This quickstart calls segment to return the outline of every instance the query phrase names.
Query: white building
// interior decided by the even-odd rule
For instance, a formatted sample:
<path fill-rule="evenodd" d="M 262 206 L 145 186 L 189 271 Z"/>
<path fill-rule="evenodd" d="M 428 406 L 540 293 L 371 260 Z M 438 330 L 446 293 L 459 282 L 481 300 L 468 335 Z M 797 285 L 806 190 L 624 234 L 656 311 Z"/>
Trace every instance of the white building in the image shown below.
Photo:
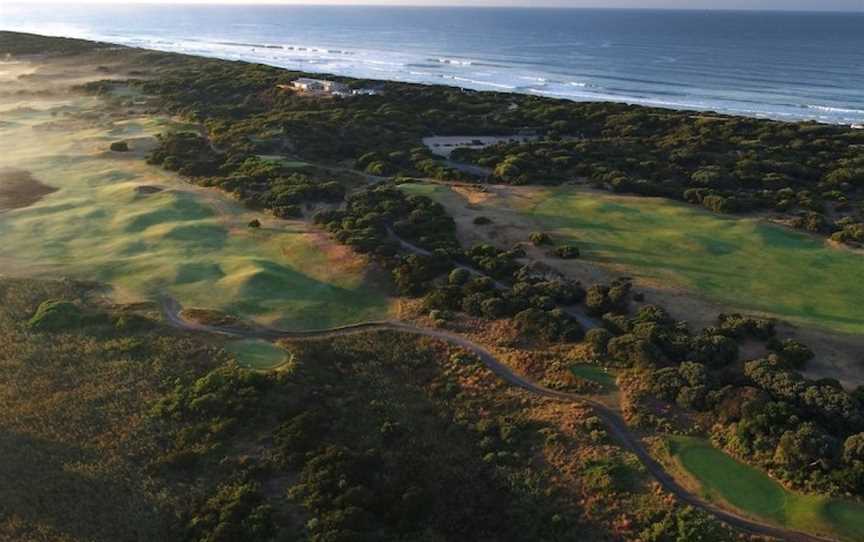
<path fill-rule="evenodd" d="M 315 94 L 343 94 L 349 92 L 348 86 L 342 83 L 327 80 L 306 78 L 301 78 L 292 82 L 292 88 L 308 93 Z"/>

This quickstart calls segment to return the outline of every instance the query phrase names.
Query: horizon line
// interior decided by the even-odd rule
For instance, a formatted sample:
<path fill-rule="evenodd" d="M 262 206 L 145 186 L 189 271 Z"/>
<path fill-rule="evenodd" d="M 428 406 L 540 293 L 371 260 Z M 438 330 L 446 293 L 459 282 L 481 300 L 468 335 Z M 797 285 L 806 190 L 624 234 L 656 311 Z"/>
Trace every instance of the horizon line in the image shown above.
<path fill-rule="evenodd" d="M 210 0 L 174 2 L 170 0 L 128 0 L 124 2 L 111 2 L 82 0 L 75 5 L 94 5 L 114 7 L 135 6 L 227 6 L 250 7 L 258 6 L 277 7 L 403 8 L 491 9 L 546 10 L 599 10 L 622 11 L 717 12 L 780 13 L 808 13 L 812 14 L 829 13 L 864 14 L 864 5 L 858 9 L 839 8 L 811 9 L 759 7 L 750 8 L 746 7 L 727 8 L 723 7 L 685 7 L 663 6 L 636 7 L 632 6 L 560 6 L 554 5 L 524 6 L 501 4 L 468 5 L 426 2 L 408 4 L 394 0 L 372 3 L 356 3 L 344 0 L 317 2 L 282 2 L 278 0 L 257 0 L 253 2 L 246 2 L 235 0 Z M 67 5 L 67 2 L 60 0 L 11 0 L 6 5 Z"/>

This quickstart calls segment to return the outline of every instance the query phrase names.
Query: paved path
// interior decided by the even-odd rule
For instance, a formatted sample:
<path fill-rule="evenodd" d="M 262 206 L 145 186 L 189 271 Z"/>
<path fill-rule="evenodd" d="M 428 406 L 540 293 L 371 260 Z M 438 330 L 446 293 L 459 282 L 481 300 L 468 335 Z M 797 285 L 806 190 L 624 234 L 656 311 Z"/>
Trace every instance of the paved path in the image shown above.
<path fill-rule="evenodd" d="M 398 332 L 435 338 L 464 349 L 472 353 L 490 370 L 501 379 L 532 394 L 557 400 L 590 406 L 605 424 L 610 434 L 626 449 L 636 455 L 645 468 L 665 490 L 674 495 L 682 502 L 707 512 L 732 527 L 755 535 L 768 536 L 791 542 L 835 542 L 830 538 L 824 538 L 759 522 L 720 508 L 685 489 L 649 453 L 640 439 L 630 429 L 618 413 L 600 402 L 583 396 L 546 388 L 517 373 L 501 362 L 484 347 L 460 335 L 447 331 L 416 326 L 405 322 L 393 321 L 368 322 L 328 329 L 308 331 L 290 331 L 262 326 L 211 326 L 189 321 L 183 318 L 181 305 L 173 298 L 165 297 L 160 302 L 163 314 L 170 324 L 181 329 L 225 335 L 241 338 L 270 340 L 319 340 L 382 331 Z"/>

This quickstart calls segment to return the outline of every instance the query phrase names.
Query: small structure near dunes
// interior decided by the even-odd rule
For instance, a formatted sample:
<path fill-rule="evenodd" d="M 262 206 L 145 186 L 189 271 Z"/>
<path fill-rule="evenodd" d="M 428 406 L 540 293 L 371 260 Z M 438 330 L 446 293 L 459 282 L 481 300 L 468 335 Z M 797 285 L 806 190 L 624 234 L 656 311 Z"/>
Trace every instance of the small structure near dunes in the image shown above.
<path fill-rule="evenodd" d="M 344 97 L 366 95 L 366 96 L 377 95 L 381 93 L 380 89 L 376 88 L 370 88 L 352 89 L 346 84 L 334 81 L 321 79 L 303 78 L 299 78 L 288 84 L 280 84 L 276 87 L 282 90 L 290 90 L 312 96 Z"/>
<path fill-rule="evenodd" d="M 313 95 L 328 95 L 345 94 L 349 93 L 349 87 L 343 83 L 322 79 L 300 78 L 291 83 L 288 87 L 297 91 Z M 283 84 L 280 88 L 286 88 Z"/>

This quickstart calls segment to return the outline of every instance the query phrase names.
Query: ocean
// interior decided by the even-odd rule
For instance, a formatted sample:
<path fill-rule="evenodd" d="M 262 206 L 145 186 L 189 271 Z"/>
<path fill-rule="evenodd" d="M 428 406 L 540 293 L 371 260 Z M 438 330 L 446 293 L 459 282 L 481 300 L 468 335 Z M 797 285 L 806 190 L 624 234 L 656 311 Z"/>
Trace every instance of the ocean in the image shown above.
<path fill-rule="evenodd" d="M 523 93 L 583 101 L 613 101 L 681 109 L 703 110 L 787 120 L 810 119 L 828 123 L 864 124 L 864 13 L 839 13 L 554 9 L 303 6 L 204 6 L 18 5 L 0 2 L 0 29 L 87 38 L 140 47 L 263 63 L 302 71 Z"/>

